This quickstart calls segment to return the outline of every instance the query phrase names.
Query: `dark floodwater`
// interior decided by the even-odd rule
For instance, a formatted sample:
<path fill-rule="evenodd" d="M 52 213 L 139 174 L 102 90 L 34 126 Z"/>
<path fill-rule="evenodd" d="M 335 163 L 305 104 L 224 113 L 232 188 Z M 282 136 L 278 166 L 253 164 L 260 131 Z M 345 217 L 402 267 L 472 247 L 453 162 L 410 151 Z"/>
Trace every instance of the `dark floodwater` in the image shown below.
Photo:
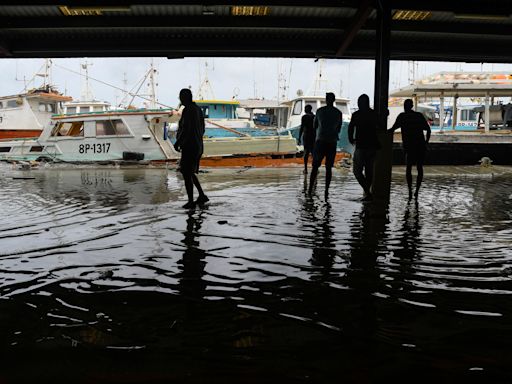
<path fill-rule="evenodd" d="M 432 379 L 512 382 L 512 248 L 512 177 L 426 176 L 419 204 L 407 203 L 403 176 L 394 176 L 390 208 L 358 202 L 361 192 L 352 175 L 336 170 L 328 203 L 323 200 L 323 173 L 320 177 L 318 197 L 306 199 L 301 169 L 215 170 L 200 175 L 212 204 L 189 214 L 181 208 L 185 188 L 175 172 L 161 169 L 44 169 L 24 173 L 1 164 L 0 195 L 0 382 L 215 382 L 382 382 L 390 378 L 420 382 Z M 12 179 L 20 175 L 31 175 L 34 179 Z"/>

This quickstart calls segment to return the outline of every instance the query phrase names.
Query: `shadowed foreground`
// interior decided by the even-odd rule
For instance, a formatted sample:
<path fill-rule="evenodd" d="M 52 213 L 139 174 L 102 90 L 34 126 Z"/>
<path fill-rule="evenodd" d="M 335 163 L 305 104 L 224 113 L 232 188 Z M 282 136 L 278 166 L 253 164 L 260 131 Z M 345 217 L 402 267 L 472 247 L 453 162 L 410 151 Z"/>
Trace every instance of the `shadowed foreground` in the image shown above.
<path fill-rule="evenodd" d="M 394 378 L 419 382 L 434 379 L 511 381 L 510 368 L 512 268 L 512 202 L 510 196 L 512 177 L 429 175 L 427 170 L 419 204 L 408 202 L 404 176 L 395 175 L 388 215 L 385 207 L 358 201 L 361 191 L 351 174 L 335 169 L 328 203 L 323 201 L 323 172 L 314 199 L 306 198 L 302 169 L 212 170 L 199 176 L 212 203 L 189 213 L 182 209 L 185 191 L 175 172 L 161 169 L 43 169 L 29 172 L 34 179 L 12 180 L 21 173 L 1 164 L 5 176 L 0 182 L 0 351 L 2 355 L 0 382 L 207 382 L 211 383 L 276 381 L 289 382 L 371 382 Z"/>

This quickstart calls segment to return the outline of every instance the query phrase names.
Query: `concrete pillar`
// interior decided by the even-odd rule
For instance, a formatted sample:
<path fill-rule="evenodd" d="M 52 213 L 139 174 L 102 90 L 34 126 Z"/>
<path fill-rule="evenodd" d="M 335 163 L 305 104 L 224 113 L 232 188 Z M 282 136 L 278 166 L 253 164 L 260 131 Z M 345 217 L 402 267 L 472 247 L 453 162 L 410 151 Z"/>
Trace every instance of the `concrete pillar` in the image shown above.
<path fill-rule="evenodd" d="M 457 104 L 458 96 L 454 96 L 453 100 L 452 117 L 452 129 L 455 130 L 457 125 Z"/>
<path fill-rule="evenodd" d="M 380 128 L 378 135 L 381 147 L 377 154 L 375 162 L 373 186 L 373 193 L 376 199 L 388 201 L 390 197 L 391 174 L 392 168 L 392 153 L 393 135 L 387 133 L 388 103 L 389 91 L 390 44 L 391 16 L 391 8 L 388 0 L 377 0 L 376 50 L 375 71 L 374 98 L 374 108 L 377 113 L 379 118 Z"/>
<path fill-rule="evenodd" d="M 440 132 L 443 132 L 445 115 L 444 108 L 444 94 L 441 94 L 440 98 L 439 117 Z"/>
<path fill-rule="evenodd" d="M 485 128 L 485 133 L 489 133 L 490 131 L 490 114 L 489 97 L 489 93 L 486 93 L 485 98 L 485 110 L 484 114 Z"/>

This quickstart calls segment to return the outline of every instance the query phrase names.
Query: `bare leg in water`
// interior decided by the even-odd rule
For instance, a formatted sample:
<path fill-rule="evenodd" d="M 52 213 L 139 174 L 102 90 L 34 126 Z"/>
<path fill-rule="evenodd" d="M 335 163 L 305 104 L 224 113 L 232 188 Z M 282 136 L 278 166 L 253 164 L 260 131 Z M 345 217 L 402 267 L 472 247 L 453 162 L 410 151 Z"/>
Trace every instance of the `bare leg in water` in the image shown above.
<path fill-rule="evenodd" d="M 305 150 L 304 153 L 304 158 L 303 156 L 304 162 L 304 174 L 307 174 L 307 165 L 309 157 L 310 152 L 309 150 Z"/>
<path fill-rule="evenodd" d="M 324 195 L 327 200 L 329 189 L 332 177 L 332 167 L 327 167 L 326 165 L 326 178 L 325 191 Z"/>
<path fill-rule="evenodd" d="M 183 173 L 183 176 L 186 190 L 188 198 L 188 202 L 182 207 L 187 208 L 194 208 L 195 204 L 195 203 L 193 199 L 193 186 L 194 188 L 193 174 L 187 173 Z"/>
<path fill-rule="evenodd" d="M 418 162 L 417 165 L 417 177 L 415 194 L 414 195 L 417 200 L 419 192 L 419 191 L 423 178 L 423 164 L 422 162 Z M 411 177 L 412 179 L 412 174 Z"/>
<path fill-rule="evenodd" d="M 412 191 L 412 164 L 408 163 L 407 162 L 406 171 L 406 178 L 408 187 L 409 195 L 409 199 L 412 199 L 413 192 Z M 419 174 L 418 172 L 418 176 L 419 178 Z M 417 188 L 418 190 L 418 186 L 417 184 Z"/>
<path fill-rule="evenodd" d="M 197 188 L 198 192 L 199 195 L 197 200 L 196 201 L 197 204 L 201 204 L 206 202 L 209 201 L 208 197 L 205 195 L 201 185 L 196 174 L 192 174 L 192 179 L 193 185 Z"/>

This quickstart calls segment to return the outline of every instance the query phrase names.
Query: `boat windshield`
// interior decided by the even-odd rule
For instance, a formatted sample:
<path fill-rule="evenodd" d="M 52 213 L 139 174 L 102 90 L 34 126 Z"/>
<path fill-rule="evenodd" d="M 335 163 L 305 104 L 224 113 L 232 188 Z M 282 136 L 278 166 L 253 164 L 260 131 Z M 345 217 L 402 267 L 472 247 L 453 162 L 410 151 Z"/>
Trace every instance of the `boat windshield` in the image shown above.
<path fill-rule="evenodd" d="M 66 136 L 69 137 L 77 137 L 84 136 L 84 121 L 75 121 L 73 122 L 61 122 L 57 123 L 52 132 L 51 136 L 54 137 Z"/>
<path fill-rule="evenodd" d="M 96 136 L 122 135 L 128 135 L 129 131 L 123 121 L 119 119 L 111 120 L 96 121 Z"/>
<path fill-rule="evenodd" d="M 306 100 L 305 102 L 306 106 L 309 105 L 312 107 L 312 112 L 315 113 L 316 113 L 318 107 L 317 104 L 317 100 Z"/>

